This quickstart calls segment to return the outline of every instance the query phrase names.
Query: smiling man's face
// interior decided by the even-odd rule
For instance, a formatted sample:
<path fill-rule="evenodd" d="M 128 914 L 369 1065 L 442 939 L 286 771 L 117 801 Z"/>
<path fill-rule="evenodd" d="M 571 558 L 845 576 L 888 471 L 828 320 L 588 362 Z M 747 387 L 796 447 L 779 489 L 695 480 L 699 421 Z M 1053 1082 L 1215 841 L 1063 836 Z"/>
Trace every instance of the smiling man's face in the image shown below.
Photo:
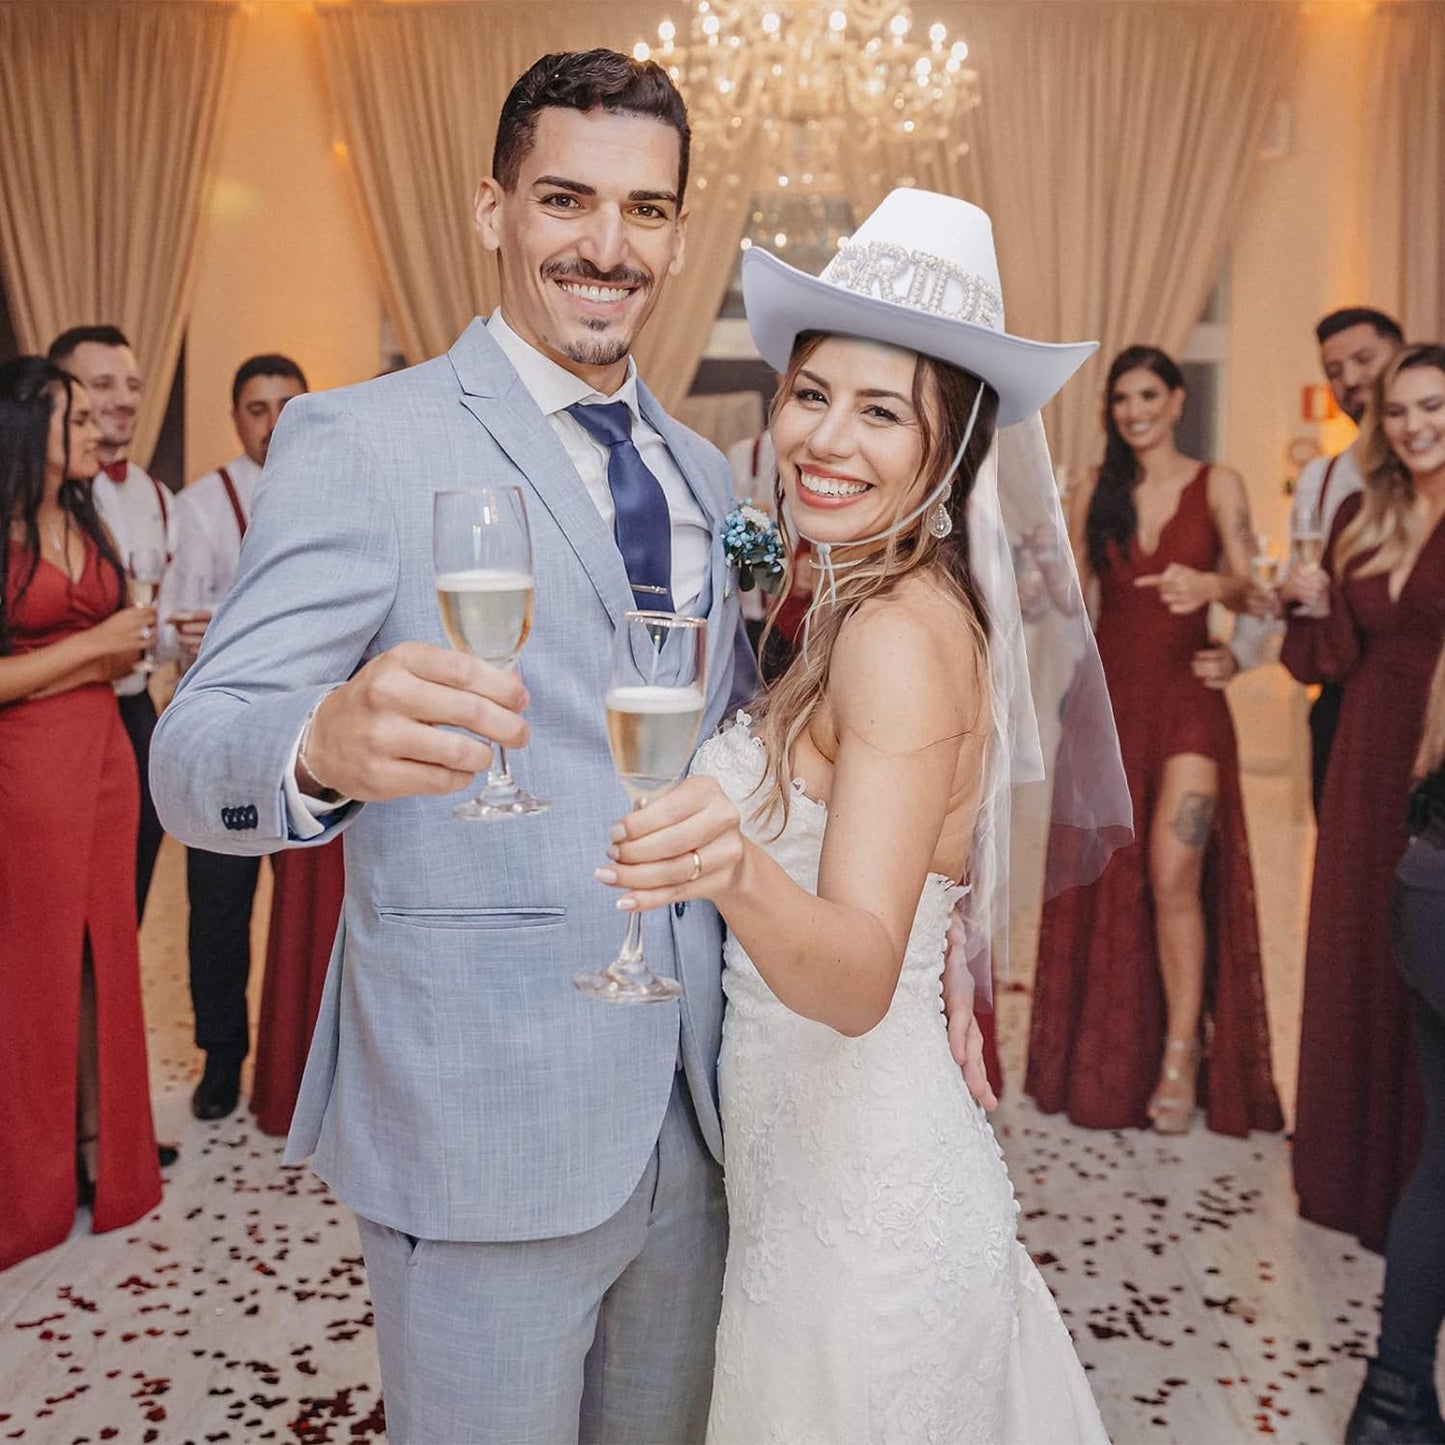
<path fill-rule="evenodd" d="M 624 381 L 630 347 L 659 301 L 664 280 L 681 269 L 687 214 L 678 200 L 680 144 L 677 132 L 659 119 L 632 114 L 547 107 L 538 114 L 533 148 L 522 161 L 515 190 L 506 191 L 494 177 L 481 182 L 475 212 L 483 245 L 498 253 L 502 311 L 509 325 L 527 342 L 608 396 Z"/>

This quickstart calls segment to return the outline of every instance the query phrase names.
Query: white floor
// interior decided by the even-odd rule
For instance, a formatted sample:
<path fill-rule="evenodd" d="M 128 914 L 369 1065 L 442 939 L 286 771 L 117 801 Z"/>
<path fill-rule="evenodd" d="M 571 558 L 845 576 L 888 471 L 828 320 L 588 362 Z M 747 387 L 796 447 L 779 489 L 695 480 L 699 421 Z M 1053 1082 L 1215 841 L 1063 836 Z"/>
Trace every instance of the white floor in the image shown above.
<path fill-rule="evenodd" d="M 184 953 L 185 909 L 180 849 L 166 843 L 142 939 L 157 1125 L 182 1148 L 160 1209 L 137 1227 L 92 1237 L 83 1214 L 69 1242 L 0 1276 L 0 1439 L 33 1442 L 348 1442 L 384 1440 L 370 1310 L 353 1222 L 306 1170 L 280 1167 L 280 1142 L 258 1134 L 244 1109 L 217 1125 L 194 1122 L 186 1104 L 199 1064 L 191 1044 Z M 1284 1135 L 1227 1141 L 1202 1130 L 1166 1142 L 1146 1133 L 1090 1133 L 1041 1116 L 1018 1093 L 1028 1006 L 1028 968 L 1021 963 L 999 999 L 1009 1091 L 995 1119 L 1021 1200 L 1023 1234 L 1060 1301 L 1115 1441 L 1215 1445 L 1263 1436 L 1316 1445 L 1339 1440 L 1373 1337 L 1382 1266 L 1352 1241 L 1296 1219 Z M 1253 772 L 1245 777 L 1279 1079 L 1287 1110 L 1292 1107 L 1309 831 L 1299 815 L 1297 783 L 1284 773 Z M 1248 696 L 1236 702 L 1243 729 L 1253 731 Z M 256 928 L 264 925 L 265 883 Z"/>

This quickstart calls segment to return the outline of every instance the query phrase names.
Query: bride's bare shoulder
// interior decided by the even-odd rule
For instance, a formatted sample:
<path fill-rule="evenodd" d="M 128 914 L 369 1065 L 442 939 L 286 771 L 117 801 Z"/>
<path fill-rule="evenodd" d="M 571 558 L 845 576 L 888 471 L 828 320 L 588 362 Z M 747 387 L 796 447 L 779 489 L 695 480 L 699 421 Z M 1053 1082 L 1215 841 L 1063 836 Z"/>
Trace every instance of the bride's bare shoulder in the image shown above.
<path fill-rule="evenodd" d="M 921 731 L 937 736 L 939 727 L 949 733 L 971 724 L 982 694 L 982 654 L 978 634 L 961 599 L 930 578 L 905 578 L 887 596 L 866 601 L 844 624 L 835 643 L 830 668 L 828 690 L 830 704 L 840 722 L 850 718 L 861 724 L 872 716 L 887 715 L 895 727 L 901 714 L 910 717 Z"/>

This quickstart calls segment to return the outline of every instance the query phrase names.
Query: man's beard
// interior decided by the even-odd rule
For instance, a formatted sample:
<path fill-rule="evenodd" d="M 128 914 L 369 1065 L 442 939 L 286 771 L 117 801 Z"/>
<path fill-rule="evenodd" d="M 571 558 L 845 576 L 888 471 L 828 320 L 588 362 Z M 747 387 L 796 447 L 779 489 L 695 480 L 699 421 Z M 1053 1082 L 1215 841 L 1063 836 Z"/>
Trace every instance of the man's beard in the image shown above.
<path fill-rule="evenodd" d="M 620 266 L 605 272 L 585 261 L 551 262 L 542 268 L 542 275 L 551 282 L 570 281 L 598 284 L 629 284 L 646 292 L 652 288 L 652 277 L 648 272 L 635 268 Z M 623 360 L 630 351 L 630 336 L 626 339 L 598 335 L 593 338 L 583 338 L 560 347 L 562 354 L 578 364 L 593 367 L 609 367 Z M 581 323 L 589 330 L 603 333 L 612 323 L 604 318 L 590 318 Z"/>
<path fill-rule="evenodd" d="M 623 360 L 629 353 L 630 343 L 627 339 L 600 337 L 586 338 L 565 345 L 562 349 L 564 355 L 578 364 L 590 367 L 609 367 Z"/>

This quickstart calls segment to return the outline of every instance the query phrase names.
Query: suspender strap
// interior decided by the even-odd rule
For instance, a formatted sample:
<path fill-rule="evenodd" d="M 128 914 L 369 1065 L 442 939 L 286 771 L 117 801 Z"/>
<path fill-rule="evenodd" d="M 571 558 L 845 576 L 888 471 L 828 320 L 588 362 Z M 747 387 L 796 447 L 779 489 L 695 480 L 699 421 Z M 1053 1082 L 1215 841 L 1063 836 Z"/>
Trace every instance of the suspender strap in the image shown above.
<path fill-rule="evenodd" d="M 247 522 L 234 484 L 226 468 L 221 466 L 218 470 L 237 524 L 240 537 L 244 539 L 247 527 Z"/>
<path fill-rule="evenodd" d="M 169 518 L 168 503 L 166 496 L 167 488 L 155 478 L 149 477 L 156 494 L 162 522 L 163 530 L 168 533 L 168 522 Z"/>
<path fill-rule="evenodd" d="M 1326 501 L 1334 471 L 1339 460 L 1339 454 L 1331 457 L 1327 465 L 1321 488 L 1318 505 L 1318 510 L 1322 521 L 1326 513 Z"/>

